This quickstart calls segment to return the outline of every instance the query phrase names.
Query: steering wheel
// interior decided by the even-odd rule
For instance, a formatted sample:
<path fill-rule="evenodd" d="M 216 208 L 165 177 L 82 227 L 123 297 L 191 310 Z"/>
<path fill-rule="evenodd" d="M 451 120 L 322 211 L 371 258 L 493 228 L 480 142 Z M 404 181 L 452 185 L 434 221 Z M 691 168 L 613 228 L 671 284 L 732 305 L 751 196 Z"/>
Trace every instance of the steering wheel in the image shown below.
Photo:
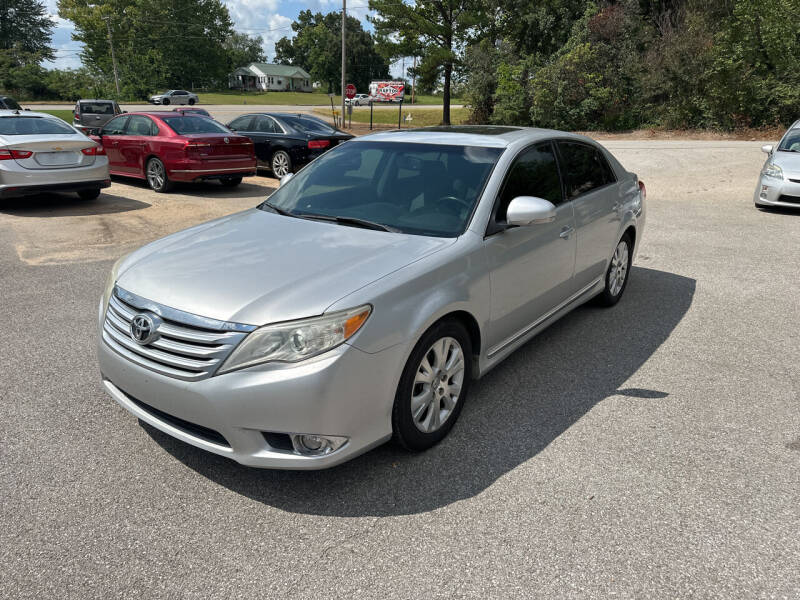
<path fill-rule="evenodd" d="M 439 213 L 459 216 L 459 214 L 462 209 L 468 211 L 472 208 L 469 202 L 451 195 L 446 195 L 437 199 L 434 207 L 434 211 Z"/>

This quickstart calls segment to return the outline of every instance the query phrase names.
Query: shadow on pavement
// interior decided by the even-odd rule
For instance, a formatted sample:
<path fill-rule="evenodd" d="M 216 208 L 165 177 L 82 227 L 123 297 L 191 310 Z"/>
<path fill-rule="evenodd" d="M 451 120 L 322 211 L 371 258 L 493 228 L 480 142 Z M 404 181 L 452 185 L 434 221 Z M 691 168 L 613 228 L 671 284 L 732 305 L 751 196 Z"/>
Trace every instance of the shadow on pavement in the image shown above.
<path fill-rule="evenodd" d="M 121 213 L 138 210 L 150 207 L 148 203 L 116 195 L 103 190 L 98 198 L 94 200 L 82 200 L 75 194 L 46 194 L 0 200 L 0 212 L 19 217 L 59 217 L 82 216 Z"/>
<path fill-rule="evenodd" d="M 241 466 L 233 461 L 194 448 L 143 424 L 149 435 L 169 453 L 202 475 L 239 494 L 288 512 L 340 516 L 383 516 L 412 514 L 436 509 L 481 493 L 500 477 L 534 457 L 597 404 L 615 393 L 639 399 L 643 402 L 666 402 L 670 391 L 621 387 L 656 351 L 678 325 L 692 304 L 696 283 L 693 279 L 657 270 L 635 267 L 624 299 L 611 310 L 587 305 L 568 315 L 520 349 L 474 385 L 459 420 L 448 438 L 428 452 L 413 455 L 387 444 L 338 467 L 326 471 L 306 472 L 258 470 Z"/>
<path fill-rule="evenodd" d="M 246 181 L 233 188 L 226 187 L 217 181 L 183 182 L 174 182 L 173 186 L 168 192 L 156 195 L 160 198 L 179 197 L 222 198 L 265 198 L 272 193 L 277 186 L 277 182 L 271 183 L 273 179 L 265 178 L 264 186 Z M 123 177 L 112 175 L 112 182 L 131 186 L 152 193 L 146 181 L 142 179 Z"/>

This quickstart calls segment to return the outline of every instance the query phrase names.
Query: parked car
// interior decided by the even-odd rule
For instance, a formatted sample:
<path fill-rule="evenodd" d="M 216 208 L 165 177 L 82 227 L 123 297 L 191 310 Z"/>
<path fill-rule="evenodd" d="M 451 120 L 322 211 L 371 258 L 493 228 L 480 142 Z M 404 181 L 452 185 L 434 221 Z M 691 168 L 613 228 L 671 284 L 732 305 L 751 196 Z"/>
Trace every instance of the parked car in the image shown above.
<path fill-rule="evenodd" d="M 754 196 L 755 206 L 759 208 L 779 207 L 792 208 L 800 208 L 800 121 L 796 121 L 786 132 L 777 146 L 766 145 L 761 148 L 768 156 L 762 170 Z"/>
<path fill-rule="evenodd" d="M 151 96 L 148 101 L 154 104 L 168 105 L 172 104 L 183 105 L 187 104 L 192 105 L 199 103 L 199 98 L 196 94 L 183 90 L 169 90 L 165 92 Z"/>
<path fill-rule="evenodd" d="M 7 96 L 0 95 L 0 110 L 28 110 L 22 108 L 14 98 Z"/>
<path fill-rule="evenodd" d="M 368 105 L 370 101 L 370 98 L 368 94 L 358 94 L 352 99 L 345 99 L 346 104 L 351 104 L 355 106 Z"/>
<path fill-rule="evenodd" d="M 645 186 L 600 145 L 580 135 L 535 129 L 477 126 L 380 133 L 361 137 L 333 149 L 293 176 L 287 175 L 276 192 L 256 208 L 185 230 L 145 246 L 117 262 L 109 276 L 99 311 L 99 363 L 105 388 L 117 402 L 144 422 L 188 443 L 250 466 L 307 469 L 334 466 L 392 438 L 407 449 L 426 450 L 446 436 L 462 410 L 471 383 L 557 319 L 591 298 L 612 307 L 624 294 L 645 223 Z M 500 439 L 480 443 L 503 445 Z"/>
<path fill-rule="evenodd" d="M 331 148 L 354 137 L 313 116 L 296 113 L 252 113 L 235 118 L 228 126 L 232 130 L 247 136 L 254 142 L 259 165 L 270 169 L 275 177 L 280 178 L 289 173 L 293 173 Z"/>
<path fill-rule="evenodd" d="M 223 185 L 232 187 L 241 183 L 243 176 L 256 174 L 256 165 L 253 144 L 248 138 L 235 134 L 217 122 L 202 116 L 185 115 L 170 112 L 127 113 L 116 117 L 103 127 L 97 139 L 103 146 L 107 154 L 112 174 L 145 179 L 155 192 L 164 192 L 169 190 L 173 182 L 180 181 L 219 180 Z"/>
<path fill-rule="evenodd" d="M 204 116 L 209 118 L 213 118 L 208 111 L 202 108 L 198 108 L 194 107 L 190 108 L 182 107 L 177 108 L 173 108 L 173 112 L 177 112 L 183 115 L 191 114 L 192 115 Z"/>
<path fill-rule="evenodd" d="M 82 99 L 77 101 L 73 111 L 73 126 L 86 135 L 95 135 L 99 132 L 100 128 L 115 116 L 123 113 L 117 102 L 112 100 Z"/>
<path fill-rule="evenodd" d="M 108 161 L 102 147 L 60 119 L 44 113 L 27 111 L 23 113 L 16 110 L 0 110 L 0 198 L 5 198 L 51 192 L 77 192 L 80 198 L 86 200 L 97 198 L 101 189 L 110 186 Z"/>

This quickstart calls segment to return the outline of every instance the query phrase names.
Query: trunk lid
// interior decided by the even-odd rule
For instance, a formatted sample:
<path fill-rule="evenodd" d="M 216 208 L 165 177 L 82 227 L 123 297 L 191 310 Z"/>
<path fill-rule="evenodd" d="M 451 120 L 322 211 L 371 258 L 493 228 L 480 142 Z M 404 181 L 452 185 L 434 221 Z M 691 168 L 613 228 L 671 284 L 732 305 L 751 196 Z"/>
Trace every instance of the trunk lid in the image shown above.
<path fill-rule="evenodd" d="M 66 168 L 88 166 L 94 163 L 95 157 L 83 154 L 81 150 L 96 145 L 87 139 L 73 139 L 55 140 L 49 135 L 46 140 L 41 136 L 31 135 L 33 136 L 14 136 L 13 142 L 4 146 L 8 149 L 32 152 L 31 156 L 23 159 L 17 158 L 14 162 L 27 169 L 43 169 Z"/>
<path fill-rule="evenodd" d="M 204 159 L 212 160 L 216 159 L 249 158 L 254 157 L 254 147 L 252 141 L 248 138 L 236 135 L 212 134 L 191 134 L 183 136 L 188 140 L 187 150 L 189 155 Z"/>

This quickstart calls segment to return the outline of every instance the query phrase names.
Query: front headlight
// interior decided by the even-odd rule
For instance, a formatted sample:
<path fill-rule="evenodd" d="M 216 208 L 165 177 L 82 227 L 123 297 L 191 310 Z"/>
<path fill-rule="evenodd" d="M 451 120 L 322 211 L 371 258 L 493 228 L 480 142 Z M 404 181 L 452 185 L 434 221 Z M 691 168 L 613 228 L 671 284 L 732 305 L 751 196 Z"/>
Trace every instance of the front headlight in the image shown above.
<path fill-rule="evenodd" d="M 102 302 L 103 313 L 107 306 L 118 276 L 119 268 L 122 262 L 128 255 L 126 254 L 115 262 L 106 280 Z"/>
<path fill-rule="evenodd" d="M 762 171 L 762 175 L 779 179 L 783 179 L 783 172 L 781 168 L 776 164 L 772 162 L 768 162 L 764 167 Z"/>
<path fill-rule="evenodd" d="M 371 312 L 371 306 L 365 305 L 357 308 L 316 317 L 264 326 L 250 333 L 231 354 L 219 370 L 220 374 L 267 362 L 298 362 L 328 351 L 342 344 L 355 334 L 365 323 Z"/>

